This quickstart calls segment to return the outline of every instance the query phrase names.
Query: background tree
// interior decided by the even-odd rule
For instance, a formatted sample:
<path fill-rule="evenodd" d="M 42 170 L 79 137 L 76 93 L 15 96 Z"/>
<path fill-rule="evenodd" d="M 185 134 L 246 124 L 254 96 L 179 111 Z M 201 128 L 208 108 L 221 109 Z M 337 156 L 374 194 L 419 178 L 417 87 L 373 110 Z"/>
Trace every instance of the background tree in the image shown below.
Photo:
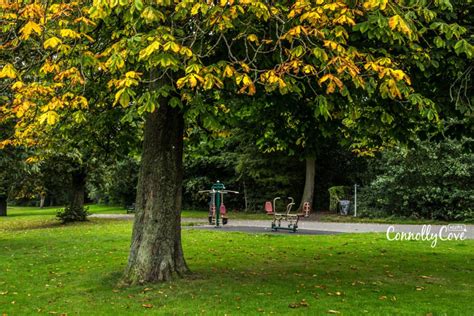
<path fill-rule="evenodd" d="M 7 147 L 3 147 L 0 151 L 0 216 L 7 216 L 7 202 L 10 191 L 14 183 L 15 179 L 18 175 L 20 169 L 17 156 L 20 151 Z"/>

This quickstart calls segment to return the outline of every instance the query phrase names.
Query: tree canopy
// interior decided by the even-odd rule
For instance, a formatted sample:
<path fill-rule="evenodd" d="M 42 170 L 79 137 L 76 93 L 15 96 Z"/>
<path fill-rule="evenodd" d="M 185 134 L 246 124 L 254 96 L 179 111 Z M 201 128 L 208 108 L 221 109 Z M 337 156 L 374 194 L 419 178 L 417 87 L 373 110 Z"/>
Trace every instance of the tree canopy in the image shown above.
<path fill-rule="evenodd" d="M 138 113 L 153 112 L 160 96 L 172 95 L 170 105 L 184 108 L 193 114 L 210 110 L 202 101 L 206 91 L 218 98 L 220 88 L 252 95 L 262 86 L 265 92 L 295 93 L 299 95 L 312 95 L 320 115 L 331 115 L 331 108 L 338 107 L 349 125 L 359 116 L 363 116 L 364 96 L 378 95 L 384 98 L 410 101 L 403 104 L 405 111 L 412 114 L 411 107 L 415 106 L 424 116 L 435 117 L 433 105 L 410 87 L 411 81 L 404 70 L 404 62 L 415 53 L 426 54 L 420 45 L 427 27 L 447 29 L 442 22 L 435 22 L 438 12 L 453 10 L 445 1 L 428 6 L 423 1 L 404 5 L 385 1 L 368 1 L 361 3 L 346 1 L 298 1 L 294 2 L 240 1 L 112 1 L 87 2 L 9 2 L 2 4 L 5 41 L 1 48 L 7 58 L 0 77 L 8 78 L 10 105 L 2 107 L 3 112 L 16 116 L 18 129 L 26 136 L 38 124 L 55 124 L 60 118 L 59 114 L 64 108 L 74 109 L 73 117 L 80 122 L 83 118 L 82 110 L 107 102 L 120 105 Z M 452 43 L 459 53 L 472 54 L 472 46 L 460 36 L 466 31 L 461 27 L 452 27 L 453 31 L 444 31 L 459 40 Z M 382 120 L 391 121 L 391 115 L 381 111 Z M 345 97 L 345 101 L 333 97 L 336 93 Z M 404 48 L 404 55 L 400 55 L 400 46 Z M 353 96 L 363 93 L 356 101 Z"/>

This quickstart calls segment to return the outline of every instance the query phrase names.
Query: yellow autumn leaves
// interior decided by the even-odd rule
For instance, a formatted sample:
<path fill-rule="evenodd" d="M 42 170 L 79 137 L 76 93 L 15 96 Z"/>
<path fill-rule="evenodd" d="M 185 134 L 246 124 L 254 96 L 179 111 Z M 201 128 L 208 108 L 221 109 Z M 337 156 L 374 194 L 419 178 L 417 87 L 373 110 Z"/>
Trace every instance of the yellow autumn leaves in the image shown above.
<path fill-rule="evenodd" d="M 388 2 L 388 0 L 368 0 L 363 3 L 363 7 L 367 10 L 371 10 L 376 9 L 385 10 L 387 6 Z"/>
<path fill-rule="evenodd" d="M 173 41 L 168 41 L 163 44 L 156 40 L 149 45 L 145 48 L 139 52 L 139 60 L 145 60 L 149 58 L 153 54 L 158 51 L 178 53 L 188 58 L 192 57 L 193 53 L 191 49 L 187 47 L 179 45 L 179 44 Z"/>
<path fill-rule="evenodd" d="M 36 35 L 41 35 L 42 33 L 42 29 L 40 25 L 32 21 L 28 21 L 23 27 L 20 32 L 21 34 L 21 39 L 26 40 L 34 33 L 38 34 Z"/>
<path fill-rule="evenodd" d="M 59 45 L 63 43 L 62 42 L 59 38 L 55 37 L 52 37 L 48 39 L 43 43 L 43 46 L 45 49 L 52 48 L 54 49 L 55 48 Z"/>
<path fill-rule="evenodd" d="M 7 64 L 1 69 L 0 74 L 0 79 L 5 78 L 13 79 L 17 77 L 17 73 L 16 70 L 13 65 L 9 63 L 10 64 Z"/>
<path fill-rule="evenodd" d="M 388 23 L 391 30 L 397 29 L 399 31 L 407 35 L 409 35 L 411 34 L 411 30 L 406 22 L 403 18 L 398 15 L 394 15 L 389 19 Z"/>

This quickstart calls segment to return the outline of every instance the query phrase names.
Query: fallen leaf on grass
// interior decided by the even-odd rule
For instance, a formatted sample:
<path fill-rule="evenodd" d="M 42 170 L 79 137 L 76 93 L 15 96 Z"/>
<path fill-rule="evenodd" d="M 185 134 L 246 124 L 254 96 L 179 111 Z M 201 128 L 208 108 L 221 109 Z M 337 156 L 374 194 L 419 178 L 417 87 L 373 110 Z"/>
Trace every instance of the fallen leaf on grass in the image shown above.
<path fill-rule="evenodd" d="M 153 308 L 153 305 L 151 304 L 143 304 L 142 307 L 147 308 Z"/>
<path fill-rule="evenodd" d="M 310 305 L 306 302 L 307 301 L 303 299 L 299 304 L 301 305 L 299 306 L 307 307 Z"/>
<path fill-rule="evenodd" d="M 386 300 L 387 298 L 387 296 L 381 296 L 380 295 L 379 300 Z"/>
<path fill-rule="evenodd" d="M 302 299 L 299 303 L 295 303 L 295 302 L 289 304 L 288 307 L 291 308 L 307 307 L 309 306 L 308 302 L 304 299 Z"/>
<path fill-rule="evenodd" d="M 336 310 L 328 310 L 327 313 L 334 314 L 340 314 L 340 312 Z"/>
<path fill-rule="evenodd" d="M 416 287 L 416 291 L 421 291 L 425 289 L 424 287 L 418 286 Z"/>

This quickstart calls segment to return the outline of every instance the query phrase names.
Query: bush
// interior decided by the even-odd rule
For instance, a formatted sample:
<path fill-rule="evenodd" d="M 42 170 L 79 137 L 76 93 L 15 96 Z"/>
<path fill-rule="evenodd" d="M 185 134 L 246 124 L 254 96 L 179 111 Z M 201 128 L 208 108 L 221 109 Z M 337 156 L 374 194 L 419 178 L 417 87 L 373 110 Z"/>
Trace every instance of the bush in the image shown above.
<path fill-rule="evenodd" d="M 464 138 L 463 140 L 455 140 L 447 139 L 439 143 L 425 141 L 419 142 L 414 148 L 406 149 L 399 148 L 387 151 L 372 166 L 376 171 L 377 176 L 370 184 L 361 190 L 359 204 L 363 214 L 374 214 L 412 218 L 420 218 L 444 220 L 474 221 L 474 157 L 472 151 L 473 139 Z"/>
<path fill-rule="evenodd" d="M 64 210 L 59 210 L 56 216 L 62 223 L 65 223 L 81 221 L 87 221 L 87 216 L 90 215 L 88 211 L 88 207 L 73 207 L 67 206 Z"/>

